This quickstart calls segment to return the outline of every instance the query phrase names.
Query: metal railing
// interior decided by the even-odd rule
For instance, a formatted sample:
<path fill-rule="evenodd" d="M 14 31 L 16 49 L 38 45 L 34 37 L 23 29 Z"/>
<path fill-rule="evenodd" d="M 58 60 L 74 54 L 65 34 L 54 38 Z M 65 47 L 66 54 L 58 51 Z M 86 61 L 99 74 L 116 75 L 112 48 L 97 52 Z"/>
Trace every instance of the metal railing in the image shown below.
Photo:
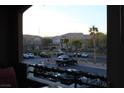
<path fill-rule="evenodd" d="M 64 88 L 73 87 L 71 88 L 75 87 L 76 88 L 80 86 L 81 87 L 87 87 L 98 88 L 102 88 L 107 87 L 107 78 L 105 77 L 94 74 L 89 73 L 81 71 L 71 71 L 63 70 L 59 68 L 50 68 L 46 66 L 30 65 L 28 65 L 27 68 L 28 68 L 27 71 L 27 75 L 28 79 L 36 80 L 42 83 L 48 84 L 49 86 L 53 87 L 57 86 L 66 87 Z M 57 74 L 54 73 L 59 73 L 58 77 Z"/>

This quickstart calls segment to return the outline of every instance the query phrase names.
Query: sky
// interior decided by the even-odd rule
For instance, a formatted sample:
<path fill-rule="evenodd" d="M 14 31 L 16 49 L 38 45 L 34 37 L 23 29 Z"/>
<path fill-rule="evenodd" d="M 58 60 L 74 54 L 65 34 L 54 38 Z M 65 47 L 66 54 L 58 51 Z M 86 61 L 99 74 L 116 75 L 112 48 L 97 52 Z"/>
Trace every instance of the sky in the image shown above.
<path fill-rule="evenodd" d="M 56 36 L 61 35 L 67 33 L 78 33 L 89 34 L 89 27 L 91 27 L 94 25 L 98 28 L 99 32 L 107 33 L 107 9 L 105 5 L 34 5 L 24 12 L 23 17 L 23 34 L 36 35 L 44 37 L 52 36 Z"/>

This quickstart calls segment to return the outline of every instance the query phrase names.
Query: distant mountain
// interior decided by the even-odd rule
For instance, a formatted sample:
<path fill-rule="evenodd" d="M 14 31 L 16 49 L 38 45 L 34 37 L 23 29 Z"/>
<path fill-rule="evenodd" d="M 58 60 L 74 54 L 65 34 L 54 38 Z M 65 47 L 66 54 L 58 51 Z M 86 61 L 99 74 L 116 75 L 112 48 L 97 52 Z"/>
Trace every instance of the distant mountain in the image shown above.
<path fill-rule="evenodd" d="M 91 36 L 81 33 L 66 33 L 68 34 L 64 34 L 59 36 L 52 37 L 55 38 L 61 38 L 64 37 L 62 38 L 75 39 L 89 39 L 90 37 Z"/>
<path fill-rule="evenodd" d="M 71 40 L 74 39 L 83 39 L 83 33 L 68 33 L 61 36 L 62 37 L 67 38 Z"/>
<path fill-rule="evenodd" d="M 52 37 L 53 41 L 53 43 L 59 43 L 61 38 L 66 38 L 70 40 L 77 39 L 83 40 L 90 39 L 90 36 L 82 33 L 66 33 L 68 34 L 64 34 L 59 36 Z"/>

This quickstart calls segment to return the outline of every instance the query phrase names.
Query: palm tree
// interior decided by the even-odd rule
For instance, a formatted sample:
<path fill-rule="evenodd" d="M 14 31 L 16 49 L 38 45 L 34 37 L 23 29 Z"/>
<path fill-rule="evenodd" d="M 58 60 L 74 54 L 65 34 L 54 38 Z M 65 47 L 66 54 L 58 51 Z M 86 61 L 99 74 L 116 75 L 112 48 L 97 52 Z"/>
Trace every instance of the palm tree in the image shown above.
<path fill-rule="evenodd" d="M 65 47 L 68 51 L 68 47 L 69 39 L 64 36 L 62 36 L 62 38 L 60 40 L 60 44 L 61 48 L 64 48 L 64 45 Z"/>
<path fill-rule="evenodd" d="M 78 58 L 78 54 L 76 53 L 78 53 L 78 49 L 81 49 L 82 45 L 82 41 L 80 40 L 74 40 L 71 42 L 73 47 L 74 47 L 76 54 L 76 58 Z"/>
<path fill-rule="evenodd" d="M 91 27 L 93 28 L 89 28 L 90 35 L 92 36 L 94 47 L 94 63 L 96 63 L 96 33 L 98 32 L 98 28 L 94 26 Z"/>
<path fill-rule="evenodd" d="M 68 47 L 69 39 L 65 38 L 64 41 L 63 41 L 66 46 L 67 51 L 68 49 Z"/>
<path fill-rule="evenodd" d="M 63 47 L 63 39 L 61 37 L 60 42 L 60 49 L 64 48 Z"/>

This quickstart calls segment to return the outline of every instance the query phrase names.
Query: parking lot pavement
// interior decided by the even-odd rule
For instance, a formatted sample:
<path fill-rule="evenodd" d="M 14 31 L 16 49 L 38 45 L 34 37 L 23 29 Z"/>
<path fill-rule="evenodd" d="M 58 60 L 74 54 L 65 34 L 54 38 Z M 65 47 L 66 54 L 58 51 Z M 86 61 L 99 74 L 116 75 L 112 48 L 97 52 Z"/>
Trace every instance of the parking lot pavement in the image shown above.
<path fill-rule="evenodd" d="M 80 65 L 76 66 L 64 67 L 64 69 L 75 69 L 79 71 L 90 72 L 88 73 L 96 74 L 101 76 L 105 76 L 106 78 L 106 69 L 97 68 L 83 65 Z"/>
<path fill-rule="evenodd" d="M 80 65 L 91 67 L 103 69 L 106 69 L 107 65 L 106 67 L 106 63 L 102 64 L 104 63 L 95 63 L 83 60 L 79 60 L 78 63 Z"/>
<path fill-rule="evenodd" d="M 65 69 L 72 68 L 83 71 L 94 73 L 104 76 L 106 76 L 106 64 L 102 65 L 104 64 L 98 63 L 94 64 L 93 62 L 84 61 L 84 59 L 79 59 L 78 64 L 79 65 L 71 66 L 67 67 L 69 66 L 64 67 L 60 67 L 58 68 Z M 55 60 L 57 58 L 53 57 L 55 58 L 46 58 L 36 57 L 33 59 L 25 59 L 24 58 L 23 63 L 30 64 L 41 64 L 43 61 L 45 64 L 46 65 L 49 67 L 57 67 Z M 86 58 L 85 60 L 87 60 Z"/>
<path fill-rule="evenodd" d="M 48 58 L 43 58 L 36 56 L 38 57 L 36 57 L 33 59 L 24 59 L 23 62 L 26 63 L 36 64 L 40 64 L 40 62 L 44 62 L 50 64 L 55 64 L 56 62 L 55 61 L 56 57 Z M 100 62 L 96 62 L 96 64 L 93 63 L 93 59 L 89 58 L 78 58 L 78 63 L 81 65 L 87 65 L 99 67 L 105 67 L 106 63 L 106 59 L 101 60 L 105 62 L 98 61 Z"/>
<path fill-rule="evenodd" d="M 55 58 L 46 58 L 36 57 L 33 59 L 25 59 L 24 58 L 23 63 L 30 64 L 41 64 L 43 61 L 45 64 L 46 65 L 55 65 L 56 64 L 55 59 L 57 58 L 53 57 Z M 87 66 L 97 68 L 106 69 L 106 63 L 104 63 L 104 64 L 99 62 L 98 64 L 98 62 L 95 64 L 87 59 L 85 58 L 78 58 L 78 65 Z"/>

